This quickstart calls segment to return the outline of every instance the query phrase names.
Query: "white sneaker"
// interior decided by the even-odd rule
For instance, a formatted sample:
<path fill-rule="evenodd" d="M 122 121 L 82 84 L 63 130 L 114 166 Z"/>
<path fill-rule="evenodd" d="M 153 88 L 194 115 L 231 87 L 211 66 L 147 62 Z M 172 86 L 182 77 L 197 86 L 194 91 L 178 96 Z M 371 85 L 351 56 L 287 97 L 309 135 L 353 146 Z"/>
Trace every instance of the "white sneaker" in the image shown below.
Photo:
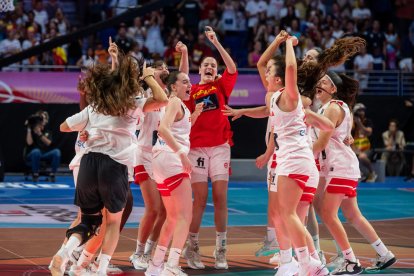
<path fill-rule="evenodd" d="M 338 269 L 340 267 L 341 267 L 345 260 L 343 256 L 341 255 L 337 255 L 330 258 L 330 262 L 326 265 L 329 270 L 332 271 Z"/>
<path fill-rule="evenodd" d="M 321 263 L 321 261 L 316 260 L 312 258 L 311 257 L 309 261 L 307 264 L 301 265 L 300 266 L 299 275 L 319 276 L 325 276 L 330 275 L 329 271 L 326 267 L 326 266 Z"/>
<path fill-rule="evenodd" d="M 64 275 L 66 265 L 69 259 L 69 256 L 66 250 L 62 249 L 64 250 L 59 250 L 57 254 L 55 255 L 54 256 L 51 263 L 50 264 L 49 269 L 52 275 L 53 276 L 60 276 Z"/>
<path fill-rule="evenodd" d="M 287 263 L 280 264 L 280 265 L 275 275 L 276 276 L 290 276 L 297 275 L 299 272 L 299 265 L 295 258 L 292 258 L 291 262 Z"/>
<path fill-rule="evenodd" d="M 255 252 L 255 256 L 257 257 L 264 256 L 269 256 L 276 253 L 280 251 L 279 245 L 275 239 L 269 241 L 267 238 L 267 236 L 265 236 L 261 248 Z"/>
<path fill-rule="evenodd" d="M 118 274 L 123 273 L 123 271 L 114 265 L 110 263 L 109 263 L 107 268 L 106 270 L 106 274 Z M 95 261 L 91 262 L 88 267 L 87 270 L 91 272 L 92 273 L 98 273 L 99 271 L 99 264 L 95 258 Z M 83 276 L 83 274 L 81 275 Z"/>
<path fill-rule="evenodd" d="M 182 255 L 187 261 L 188 266 L 193 269 L 204 269 L 205 267 L 201 260 L 198 243 L 194 243 L 188 240 L 185 248 L 182 253 Z"/>
<path fill-rule="evenodd" d="M 160 275 L 161 276 L 186 276 L 189 274 L 187 274 L 182 270 L 180 266 L 170 266 L 167 262 L 166 264 Z"/>
<path fill-rule="evenodd" d="M 70 270 L 68 274 L 70 276 L 83 276 L 92 275 L 96 275 L 96 270 L 92 271 L 90 266 L 89 265 L 86 267 L 74 265 L 72 265 Z"/>
<path fill-rule="evenodd" d="M 148 264 L 148 268 L 146 269 L 145 274 L 147 276 L 157 276 L 161 275 L 161 273 L 164 269 L 164 263 L 160 264 L 159 266 L 155 266 L 152 261 L 151 259 Z"/>
<path fill-rule="evenodd" d="M 272 258 L 270 258 L 269 263 L 275 265 L 279 266 L 280 262 L 280 253 L 278 252 L 274 254 Z"/>
<path fill-rule="evenodd" d="M 382 257 L 378 255 L 377 256 L 373 263 L 373 266 L 366 268 L 366 271 L 371 271 L 369 272 L 375 271 L 382 270 L 394 264 L 397 260 L 395 257 L 395 255 L 390 251 L 388 251 L 386 255 Z"/>
<path fill-rule="evenodd" d="M 228 264 L 226 258 L 226 248 L 222 247 L 220 248 L 216 248 L 214 251 L 213 255 L 215 259 L 215 268 L 218 269 L 228 269 Z"/>
<path fill-rule="evenodd" d="M 129 258 L 131 263 L 136 270 L 146 270 L 148 267 L 148 263 L 150 259 L 150 256 L 146 254 L 139 254 L 134 253 Z"/>

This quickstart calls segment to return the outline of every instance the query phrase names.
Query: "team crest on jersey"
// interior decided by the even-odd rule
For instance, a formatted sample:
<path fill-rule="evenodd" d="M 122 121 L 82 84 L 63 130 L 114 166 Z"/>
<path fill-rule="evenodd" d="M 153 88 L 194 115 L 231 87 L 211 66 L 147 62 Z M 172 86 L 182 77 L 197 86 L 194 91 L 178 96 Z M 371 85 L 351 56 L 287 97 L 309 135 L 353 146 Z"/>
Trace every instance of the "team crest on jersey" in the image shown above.
<path fill-rule="evenodd" d="M 303 129 L 299 131 L 299 135 L 301 136 L 305 136 L 306 134 L 306 129 Z"/>
<path fill-rule="evenodd" d="M 215 94 L 212 94 L 196 99 L 196 104 L 201 103 L 201 101 L 204 105 L 203 106 L 203 112 L 206 111 L 213 110 L 217 109 L 219 105 L 217 95 Z"/>

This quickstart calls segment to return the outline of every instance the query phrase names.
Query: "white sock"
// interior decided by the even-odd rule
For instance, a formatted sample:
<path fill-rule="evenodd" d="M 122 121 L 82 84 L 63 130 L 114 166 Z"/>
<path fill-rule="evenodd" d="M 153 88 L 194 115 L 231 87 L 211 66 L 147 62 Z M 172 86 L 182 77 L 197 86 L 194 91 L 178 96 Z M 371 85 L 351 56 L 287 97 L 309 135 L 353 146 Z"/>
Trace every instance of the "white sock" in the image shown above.
<path fill-rule="evenodd" d="M 282 264 L 289 263 L 292 261 L 292 248 L 290 248 L 286 250 L 280 250 L 280 260 Z"/>
<path fill-rule="evenodd" d="M 352 262 L 356 262 L 356 258 L 352 249 L 353 248 L 349 248 L 349 249 L 342 251 L 342 253 L 345 259 L 346 259 Z"/>
<path fill-rule="evenodd" d="M 99 275 L 106 275 L 106 272 L 109 265 L 110 259 L 111 261 L 111 256 L 106 254 L 101 254 L 100 257 L 99 265 L 97 273 Z"/>
<path fill-rule="evenodd" d="M 77 262 L 77 265 L 80 266 L 86 267 L 91 261 L 94 255 L 94 253 L 91 253 L 85 250 L 83 250 Z"/>
<path fill-rule="evenodd" d="M 316 260 L 321 261 L 317 250 L 313 251 L 311 254 L 310 252 L 310 257 L 311 257 Z"/>
<path fill-rule="evenodd" d="M 216 232 L 216 248 L 221 248 L 226 247 L 226 241 L 227 243 L 226 236 L 227 232 Z"/>
<path fill-rule="evenodd" d="M 160 266 L 164 261 L 165 256 L 168 248 L 163 246 L 157 245 L 154 255 L 152 260 L 154 265 L 156 266 Z"/>
<path fill-rule="evenodd" d="M 272 241 L 276 239 L 275 228 L 271 227 L 267 227 L 267 241 Z"/>
<path fill-rule="evenodd" d="M 374 249 L 381 257 L 386 255 L 388 253 L 388 249 L 387 248 L 381 240 L 382 239 L 378 239 L 378 240 L 371 244 L 371 245 Z"/>
<path fill-rule="evenodd" d="M 318 251 L 318 253 L 321 249 L 320 248 L 320 244 L 319 235 L 316 235 L 312 236 L 313 241 L 316 251 Z"/>
<path fill-rule="evenodd" d="M 183 250 L 176 248 L 170 248 L 168 260 L 167 263 L 168 261 L 169 266 L 174 267 L 178 266 L 179 264 L 179 259 L 181 255 L 181 251 Z"/>
<path fill-rule="evenodd" d="M 151 255 L 153 248 L 155 244 L 155 241 L 149 240 L 149 238 L 146 242 L 144 252 L 144 254 Z"/>
<path fill-rule="evenodd" d="M 303 246 L 305 247 L 295 248 L 295 252 L 298 259 L 299 263 L 304 264 L 304 263 L 308 263 L 310 259 L 310 256 L 309 251 L 307 246 Z"/>
<path fill-rule="evenodd" d="M 190 231 L 189 236 L 189 238 L 190 242 L 194 244 L 198 244 L 199 242 L 199 233 L 191 233 Z"/>
<path fill-rule="evenodd" d="M 138 255 L 142 255 L 144 252 L 146 244 L 145 243 L 141 243 L 141 242 L 137 240 L 137 244 L 135 253 Z"/>
<path fill-rule="evenodd" d="M 75 249 L 76 248 L 80 245 L 81 241 L 75 236 L 73 234 L 68 240 L 64 249 L 67 253 L 69 257 Z"/>

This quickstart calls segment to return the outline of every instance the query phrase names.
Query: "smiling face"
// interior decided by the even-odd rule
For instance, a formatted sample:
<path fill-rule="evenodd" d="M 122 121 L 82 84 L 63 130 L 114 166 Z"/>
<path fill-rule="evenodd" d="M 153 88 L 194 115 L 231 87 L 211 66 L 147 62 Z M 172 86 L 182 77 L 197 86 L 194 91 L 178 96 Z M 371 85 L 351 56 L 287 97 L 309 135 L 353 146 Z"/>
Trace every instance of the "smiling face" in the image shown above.
<path fill-rule="evenodd" d="M 217 75 L 217 62 L 215 58 L 211 57 L 206 57 L 202 62 L 199 68 L 199 73 L 201 76 L 201 83 L 209 83 L 214 81 Z"/>
<path fill-rule="evenodd" d="M 332 83 L 331 79 L 326 75 L 318 82 L 318 84 L 316 89 L 316 93 L 315 95 L 316 99 L 320 100 L 323 104 L 327 103 L 328 101 L 332 99 L 333 95 L 337 90 L 336 86 Z"/>
<path fill-rule="evenodd" d="M 185 101 L 189 100 L 192 86 L 188 75 L 184 73 L 181 72 L 177 77 L 177 81 L 172 85 L 173 91 L 174 89 L 177 95 L 181 100 Z"/>

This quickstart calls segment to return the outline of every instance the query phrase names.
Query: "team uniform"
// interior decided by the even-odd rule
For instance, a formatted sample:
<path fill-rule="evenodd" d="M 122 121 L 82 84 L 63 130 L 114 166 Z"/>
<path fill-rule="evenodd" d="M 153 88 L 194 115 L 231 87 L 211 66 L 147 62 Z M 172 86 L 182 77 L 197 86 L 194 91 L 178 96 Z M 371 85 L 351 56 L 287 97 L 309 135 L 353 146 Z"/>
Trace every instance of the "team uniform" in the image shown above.
<path fill-rule="evenodd" d="M 271 99 L 271 116 L 274 117 L 273 122 L 274 129 L 276 160 L 277 164 L 276 171 L 276 175 L 288 176 L 290 178 L 295 180 L 298 185 L 302 188 L 303 192 L 301 201 L 312 201 L 318 184 L 318 174 L 313 155 L 310 146 L 307 131 L 307 127 L 304 121 L 305 116 L 301 99 L 299 96 L 298 104 L 295 110 L 288 112 L 281 111 L 276 104 L 281 94 L 284 93 L 284 88 L 274 93 Z"/>
<path fill-rule="evenodd" d="M 193 165 L 192 178 L 193 182 L 207 182 L 209 175 L 214 180 L 228 180 L 230 165 L 230 147 L 232 144 L 232 133 L 228 119 L 221 111 L 226 103 L 227 105 L 231 93 L 235 85 L 238 73 L 230 74 L 226 69 L 221 78 L 211 83 L 205 84 L 196 84 L 192 86 L 190 100 L 185 102 L 190 111 L 194 112 L 196 104 L 202 102 L 204 103 L 203 110 L 193 127 L 190 135 L 191 149 L 188 157 Z M 215 179 L 214 176 L 220 176 L 220 179 Z"/>
<path fill-rule="evenodd" d="M 356 197 L 356 188 L 358 184 L 358 179 L 360 178 L 359 161 L 350 146 L 346 145 L 343 141 L 348 137 L 352 127 L 352 118 L 348 105 L 342 101 L 336 100 L 332 100 L 320 108 L 319 113 L 323 114 L 330 104 L 337 104 L 344 110 L 345 114 L 344 120 L 342 122 L 335 130 L 331 137 L 325 150 L 326 154 L 325 166 L 326 182 L 326 191 L 330 193 L 342 193 L 349 197 Z"/>
<path fill-rule="evenodd" d="M 161 118 L 165 111 L 164 106 L 161 109 L 150 112 L 145 112 L 143 117 L 140 120 L 140 128 L 137 132 L 138 145 L 137 158 L 137 165 L 134 169 L 135 182 L 138 184 L 148 179 L 149 178 L 154 179 L 152 167 L 152 155 L 153 157 L 152 148 L 156 143 L 158 135 L 158 129 Z"/>
<path fill-rule="evenodd" d="M 273 153 L 267 164 L 267 183 L 268 191 L 277 192 L 276 176 L 275 172 L 277 163 L 276 162 L 276 153 Z M 272 121 L 273 117 L 269 117 L 268 119 L 265 138 L 266 146 L 268 145 L 270 136 L 272 131 Z"/>
<path fill-rule="evenodd" d="M 129 111 L 126 116 L 110 116 L 95 112 L 91 106 L 86 107 L 84 110 L 68 118 L 66 122 L 71 130 L 82 131 L 88 123 L 90 126 L 88 139 L 85 143 L 84 153 L 81 159 L 79 170 L 75 200 L 75 204 L 80 207 L 83 213 L 89 214 L 98 213 L 104 206 L 110 213 L 116 213 L 122 210 L 125 206 L 129 189 L 128 175 L 130 170 L 136 165 L 136 160 L 137 140 L 135 134 L 136 123 L 139 116 L 142 116 L 142 110 L 147 99 L 136 99 L 136 108 Z"/>
<path fill-rule="evenodd" d="M 153 160 L 152 162 L 154 178 L 161 196 L 170 196 L 172 191 L 179 186 L 184 178 L 189 177 L 188 173 L 184 173 L 181 160 L 178 154 L 171 149 L 162 138 L 158 136 L 158 138 L 152 150 L 153 152 Z M 170 129 L 173 136 L 177 142 L 185 152 L 187 155 L 190 149 L 190 141 L 189 137 L 191 128 L 191 114 L 187 107 L 181 102 L 182 109 L 184 110 L 184 115 L 182 119 L 172 124 Z"/>

